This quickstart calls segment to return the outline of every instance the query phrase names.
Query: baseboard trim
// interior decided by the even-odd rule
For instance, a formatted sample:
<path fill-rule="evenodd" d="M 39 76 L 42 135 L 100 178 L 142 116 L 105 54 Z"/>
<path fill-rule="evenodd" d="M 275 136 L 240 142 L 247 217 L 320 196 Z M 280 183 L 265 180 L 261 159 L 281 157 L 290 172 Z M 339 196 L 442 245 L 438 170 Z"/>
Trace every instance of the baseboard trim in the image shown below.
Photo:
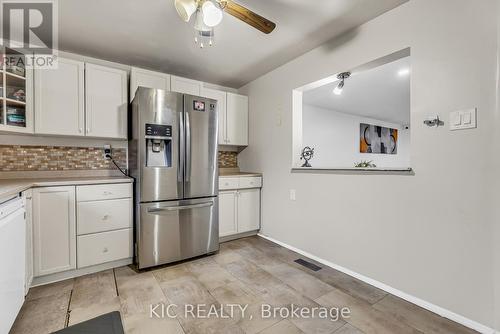
<path fill-rule="evenodd" d="M 128 259 L 119 260 L 106 263 L 68 271 L 59 273 L 51 274 L 34 278 L 30 288 L 57 282 L 72 278 L 95 273 L 111 269 L 129 265 L 133 263 L 133 258 L 126 258 Z"/>
<path fill-rule="evenodd" d="M 257 235 L 259 230 L 255 230 L 253 231 L 245 232 L 232 235 L 230 235 L 222 237 L 219 238 L 219 242 L 222 243 L 230 241 L 247 237 Z"/>
<path fill-rule="evenodd" d="M 258 236 L 268 240 L 297 253 L 342 272 L 391 294 L 430 311 L 460 324 L 484 334 L 500 334 L 500 331 L 497 331 L 487 326 L 431 303 L 394 288 L 388 285 L 338 265 L 329 261 L 325 260 L 307 252 L 265 235 L 259 232 Z"/>

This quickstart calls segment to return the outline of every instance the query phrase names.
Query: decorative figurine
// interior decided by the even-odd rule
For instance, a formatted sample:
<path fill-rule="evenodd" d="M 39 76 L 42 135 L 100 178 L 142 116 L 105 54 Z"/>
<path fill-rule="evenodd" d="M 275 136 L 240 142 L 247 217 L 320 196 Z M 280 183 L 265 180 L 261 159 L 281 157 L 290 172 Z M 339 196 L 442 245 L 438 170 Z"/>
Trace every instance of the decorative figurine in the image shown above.
<path fill-rule="evenodd" d="M 314 154 L 314 148 L 311 148 L 307 146 L 305 147 L 304 147 L 302 151 L 300 160 L 305 160 L 304 164 L 300 167 L 312 167 L 308 160 L 311 160 L 313 158 Z"/>

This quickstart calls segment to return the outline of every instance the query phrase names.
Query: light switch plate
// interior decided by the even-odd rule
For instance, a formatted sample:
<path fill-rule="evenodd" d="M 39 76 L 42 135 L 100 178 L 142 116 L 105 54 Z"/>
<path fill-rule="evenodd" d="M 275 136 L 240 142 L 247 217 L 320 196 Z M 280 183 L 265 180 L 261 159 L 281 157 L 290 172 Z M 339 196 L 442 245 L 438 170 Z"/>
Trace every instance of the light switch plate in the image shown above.
<path fill-rule="evenodd" d="M 472 109 L 456 111 L 450 113 L 450 130 L 460 130 L 477 128 L 477 108 Z"/>

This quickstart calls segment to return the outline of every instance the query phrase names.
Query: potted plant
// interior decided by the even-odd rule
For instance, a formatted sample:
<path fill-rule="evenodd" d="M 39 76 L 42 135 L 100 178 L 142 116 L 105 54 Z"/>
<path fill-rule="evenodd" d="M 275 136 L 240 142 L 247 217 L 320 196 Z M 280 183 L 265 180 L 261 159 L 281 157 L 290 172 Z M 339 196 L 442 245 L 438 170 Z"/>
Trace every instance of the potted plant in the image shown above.
<path fill-rule="evenodd" d="M 377 166 L 371 161 L 362 161 L 355 164 L 356 169 L 357 168 L 376 168 Z"/>

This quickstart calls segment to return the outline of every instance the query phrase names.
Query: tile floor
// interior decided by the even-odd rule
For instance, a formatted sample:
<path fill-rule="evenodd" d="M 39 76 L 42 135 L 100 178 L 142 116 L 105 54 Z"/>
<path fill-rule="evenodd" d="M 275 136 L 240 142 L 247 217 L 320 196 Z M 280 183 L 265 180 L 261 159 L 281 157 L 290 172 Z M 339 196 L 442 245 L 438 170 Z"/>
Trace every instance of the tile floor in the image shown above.
<path fill-rule="evenodd" d="M 222 244 L 218 254 L 188 262 L 144 272 L 138 274 L 127 266 L 31 289 L 11 333 L 42 334 L 49 333 L 111 311 L 120 310 L 126 333 L 163 334 L 204 333 L 259 333 L 266 334 L 323 333 L 350 334 L 393 333 L 397 334 L 412 333 L 460 334 L 475 332 L 448 320 L 438 316 L 333 269 L 317 264 L 324 268 L 315 272 L 293 262 L 300 258 L 315 262 L 259 237 L 251 237 Z M 261 304 L 290 308 L 292 304 L 302 307 L 349 307 L 350 317 L 335 319 L 283 317 L 261 317 Z M 201 305 L 202 311 L 212 305 L 217 308 L 223 305 L 222 313 L 225 317 L 204 319 L 196 318 L 183 312 L 185 305 Z M 150 316 L 150 305 L 169 305 L 175 304 L 175 318 L 159 318 Z M 249 305 L 244 312 L 231 304 Z M 232 318 L 227 316 L 234 310 Z"/>

